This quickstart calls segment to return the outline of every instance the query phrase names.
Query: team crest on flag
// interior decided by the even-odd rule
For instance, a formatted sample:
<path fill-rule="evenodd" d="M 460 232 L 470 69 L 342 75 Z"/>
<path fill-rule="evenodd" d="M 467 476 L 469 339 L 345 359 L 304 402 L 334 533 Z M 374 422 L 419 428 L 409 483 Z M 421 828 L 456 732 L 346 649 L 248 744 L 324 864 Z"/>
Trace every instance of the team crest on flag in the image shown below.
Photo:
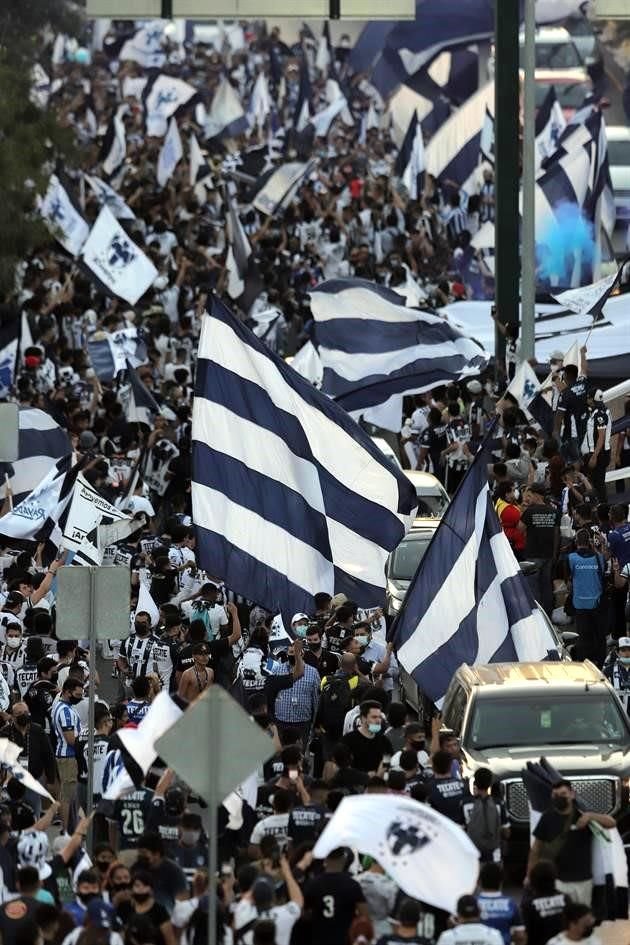
<path fill-rule="evenodd" d="M 406 857 L 418 851 L 437 838 L 437 831 L 431 829 L 431 825 L 418 822 L 416 818 L 409 816 L 402 816 L 393 821 L 388 827 L 386 835 L 386 843 L 390 855 L 402 858 L 401 865 L 406 865 Z"/>
<path fill-rule="evenodd" d="M 98 217 L 82 250 L 82 256 L 85 263 L 105 290 L 122 298 L 133 306 L 154 281 L 157 275 L 157 270 L 149 258 L 130 239 L 107 207 L 103 206 Z"/>
<path fill-rule="evenodd" d="M 112 270 L 120 270 L 125 268 L 133 262 L 137 254 L 133 252 L 132 245 L 130 241 L 119 236 L 115 235 L 110 241 L 109 245 L 106 252 L 107 264 Z"/>

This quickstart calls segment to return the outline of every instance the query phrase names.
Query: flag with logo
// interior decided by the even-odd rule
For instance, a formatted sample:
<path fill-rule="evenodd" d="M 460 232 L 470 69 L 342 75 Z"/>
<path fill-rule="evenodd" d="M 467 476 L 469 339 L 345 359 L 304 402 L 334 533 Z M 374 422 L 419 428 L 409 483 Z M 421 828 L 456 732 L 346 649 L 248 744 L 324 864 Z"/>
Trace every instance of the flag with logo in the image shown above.
<path fill-rule="evenodd" d="M 124 124 L 120 112 L 125 106 L 121 106 L 109 125 L 102 143 L 99 159 L 105 175 L 111 178 L 122 165 L 126 156 L 126 133 Z"/>
<path fill-rule="evenodd" d="M 160 68 L 165 64 L 166 56 L 163 46 L 165 21 L 150 21 L 150 22 L 136 31 L 133 36 L 125 41 L 120 50 L 118 57 L 121 61 L 130 60 L 137 63 L 146 69 Z"/>
<path fill-rule="evenodd" d="M 134 368 L 146 361 L 146 345 L 141 331 L 134 327 L 129 327 L 112 333 L 102 332 L 97 332 L 88 339 L 87 347 L 92 366 L 99 380 L 109 382 L 114 379 L 119 371 L 125 370 L 128 360 Z"/>
<path fill-rule="evenodd" d="M 150 260 L 133 242 L 120 225 L 107 207 L 103 207 L 82 250 L 82 259 L 101 289 L 106 292 L 120 297 L 133 306 L 152 284 L 157 276 L 157 270 Z"/>
<path fill-rule="evenodd" d="M 67 456 L 57 462 L 38 485 L 27 497 L 14 506 L 13 510 L 0 519 L 0 533 L 5 536 L 22 540 L 46 540 L 57 525 L 70 500 L 76 474 L 76 467 L 72 468 L 72 458 Z"/>
<path fill-rule="evenodd" d="M 9 482 L 13 495 L 14 506 L 18 504 L 39 486 L 58 461 L 72 453 L 72 446 L 67 432 L 58 425 L 50 414 L 37 408 L 20 408 L 18 416 L 18 459 L 11 464 L 9 472 Z M 4 490 L 4 481 L 0 486 L 0 495 Z"/>
<path fill-rule="evenodd" d="M 206 121 L 205 132 L 206 138 L 224 137 L 229 138 L 237 136 L 247 129 L 247 118 L 238 94 L 228 80 L 224 78 L 215 92 Z"/>
<path fill-rule="evenodd" d="M 85 174 L 85 179 L 88 185 L 95 195 L 98 201 L 100 206 L 107 206 L 117 219 L 135 219 L 135 214 L 120 195 L 108 184 L 101 179 L 93 175 Z"/>
<path fill-rule="evenodd" d="M 183 147 L 176 119 L 172 117 L 169 123 L 168 130 L 158 156 L 157 170 L 156 175 L 159 186 L 163 188 L 174 172 L 177 165 L 183 156 Z"/>
<path fill-rule="evenodd" d="M 90 485 L 83 475 L 79 474 L 76 481 L 63 533 L 63 543 L 65 548 L 75 552 L 72 565 L 102 565 L 103 549 L 99 542 L 98 529 L 99 525 L 109 525 L 125 520 L 131 521 L 131 517 L 110 504 L 94 487 Z"/>
<path fill-rule="evenodd" d="M 269 170 L 258 184 L 252 199 L 253 206 L 265 215 L 273 215 L 291 200 L 305 177 L 317 166 L 315 160 L 306 162 L 290 162 Z"/>
<path fill-rule="evenodd" d="M 160 74 L 148 82 L 143 94 L 146 118 L 147 135 L 161 137 L 166 134 L 168 119 L 182 106 L 188 103 L 196 93 L 196 89 L 191 85 L 180 79 L 166 75 Z"/>
<path fill-rule="evenodd" d="M 39 212 L 51 233 L 71 256 L 78 256 L 89 235 L 89 226 L 71 195 L 70 191 L 57 175 L 53 174 L 50 179 L 45 196 L 39 203 Z"/>
<path fill-rule="evenodd" d="M 451 913 L 455 912 L 458 898 L 474 889 L 478 876 L 479 852 L 462 828 L 451 819 L 409 797 L 384 793 L 345 797 L 324 829 L 313 850 L 315 859 L 323 859 L 333 850 L 344 846 L 371 856 L 406 895 Z"/>

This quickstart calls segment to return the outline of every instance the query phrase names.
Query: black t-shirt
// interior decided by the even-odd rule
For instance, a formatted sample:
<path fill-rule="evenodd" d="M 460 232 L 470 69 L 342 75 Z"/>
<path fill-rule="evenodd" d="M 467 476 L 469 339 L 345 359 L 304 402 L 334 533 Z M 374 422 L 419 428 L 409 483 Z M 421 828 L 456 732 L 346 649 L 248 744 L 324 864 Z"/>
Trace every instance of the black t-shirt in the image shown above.
<path fill-rule="evenodd" d="M 333 675 L 339 669 L 339 657 L 336 655 L 322 648 L 321 653 L 318 655 L 312 651 L 307 650 L 304 654 L 304 661 L 315 668 L 322 679 L 326 676 Z"/>
<path fill-rule="evenodd" d="M 188 886 L 186 878 L 179 866 L 172 860 L 164 857 L 159 864 L 151 868 L 150 872 L 154 886 L 154 895 L 156 903 L 169 910 L 173 909 L 177 896 L 187 892 Z M 135 865 L 132 869 L 132 880 L 136 869 Z"/>
<path fill-rule="evenodd" d="M 349 930 L 355 915 L 357 905 L 365 901 L 361 886 L 345 872 L 337 873 L 325 872 L 317 878 L 310 880 L 304 887 L 305 908 L 312 914 L 312 945 L 347 945 Z"/>
<path fill-rule="evenodd" d="M 525 508 L 521 515 L 521 520 L 527 529 L 526 538 L 525 556 L 530 558 L 549 559 L 553 558 L 556 529 L 560 524 L 561 514 L 559 510 L 547 505 L 537 504 Z"/>
<path fill-rule="evenodd" d="M 466 784 L 462 779 L 450 777 L 446 778 L 437 778 L 433 777 L 426 781 L 428 792 L 428 802 L 434 809 L 448 817 L 456 823 L 463 824 L 464 820 L 462 808 L 462 802 L 468 798 L 469 794 Z"/>
<path fill-rule="evenodd" d="M 585 435 L 588 415 L 588 405 L 587 401 L 588 387 L 587 377 L 579 376 L 574 384 L 564 390 L 560 395 L 558 403 L 558 410 L 564 412 L 562 435 L 563 443 L 572 437 L 577 437 L 580 443 Z"/>
<path fill-rule="evenodd" d="M 330 628 L 326 630 L 327 648 L 331 653 L 339 657 L 341 656 L 341 646 L 345 638 L 353 634 L 352 630 L 337 623 Z"/>
<path fill-rule="evenodd" d="M 416 935 L 410 938 L 400 936 L 394 933 L 390 933 L 378 939 L 376 945 L 431 945 L 431 940 L 419 935 Z"/>
<path fill-rule="evenodd" d="M 564 882 L 578 882 L 590 879 L 592 875 L 591 862 L 592 832 L 587 828 L 579 829 L 571 829 L 581 815 L 575 806 L 569 814 L 564 815 L 552 808 L 543 813 L 534 831 L 534 837 L 543 843 L 543 858 L 553 860 L 556 864 L 558 879 Z"/>
<path fill-rule="evenodd" d="M 24 700 L 29 708 L 32 719 L 32 721 L 40 725 L 45 731 L 50 732 L 50 712 L 56 691 L 56 685 L 49 680 L 43 679 L 38 679 L 31 685 L 24 698 Z"/>
<path fill-rule="evenodd" d="M 333 788 L 344 788 L 354 792 L 358 792 L 367 785 L 369 778 L 368 774 L 353 767 L 338 770 L 332 779 L 331 784 Z"/>
<path fill-rule="evenodd" d="M 320 805 L 314 804 L 307 805 L 299 804 L 291 809 L 288 825 L 288 834 L 295 847 L 302 843 L 314 843 L 323 828 L 326 821 L 326 809 Z"/>
<path fill-rule="evenodd" d="M 384 756 L 393 754 L 391 743 L 386 736 L 379 734 L 372 737 L 365 737 L 358 729 L 343 736 L 342 740 L 352 752 L 353 766 L 360 771 L 367 772 L 372 772 L 377 770 Z"/>
<path fill-rule="evenodd" d="M 170 917 L 168 911 L 163 906 L 156 902 L 153 905 L 147 912 L 137 914 L 131 902 L 124 902 L 119 905 L 117 912 L 126 930 L 130 933 L 135 929 L 142 929 L 143 933 L 148 923 L 154 929 L 151 940 L 156 945 L 165 945 L 165 941 L 159 929 L 165 922 L 169 921 Z"/>
<path fill-rule="evenodd" d="M 528 945 L 545 945 L 550 939 L 563 930 L 563 911 L 567 902 L 567 896 L 563 893 L 557 892 L 547 896 L 536 895 L 526 888 L 521 904 L 521 916 L 526 929 Z"/>
<path fill-rule="evenodd" d="M 420 448 L 426 448 L 433 465 L 436 469 L 440 464 L 440 454 L 448 446 L 447 431 L 447 424 L 443 424 L 435 427 L 427 427 L 420 436 L 419 441 Z"/>
<path fill-rule="evenodd" d="M 172 857 L 174 850 L 179 842 L 179 826 L 181 822 L 181 815 L 171 814 L 166 811 L 163 797 L 158 796 L 153 798 L 146 819 L 146 831 L 154 833 L 158 833 L 164 842 L 165 856 Z"/>
<path fill-rule="evenodd" d="M 119 835 L 119 849 L 125 849 L 135 848 L 140 837 L 145 832 L 145 823 L 149 813 L 153 791 L 146 788 L 141 788 L 122 797 L 115 801 L 112 819 L 117 823 Z"/>
<path fill-rule="evenodd" d="M 36 911 L 40 904 L 37 900 L 29 896 L 21 896 L 3 904 L 0 910 L 0 932 L 3 945 L 14 945 L 18 933 L 34 918 Z"/>
<path fill-rule="evenodd" d="M 209 658 L 208 667 L 214 670 L 217 662 L 223 657 L 231 653 L 231 646 L 227 639 L 218 638 L 212 641 L 205 641 L 204 644 L 207 648 Z M 175 668 L 177 672 L 182 673 L 193 665 L 192 644 L 186 644 L 180 649 Z"/>

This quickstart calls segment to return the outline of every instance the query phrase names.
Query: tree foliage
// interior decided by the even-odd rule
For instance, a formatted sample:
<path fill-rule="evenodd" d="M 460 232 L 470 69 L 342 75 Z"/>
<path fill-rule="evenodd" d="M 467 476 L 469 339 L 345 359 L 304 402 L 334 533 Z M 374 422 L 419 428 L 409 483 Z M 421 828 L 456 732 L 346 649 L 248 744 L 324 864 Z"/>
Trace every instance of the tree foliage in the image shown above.
<path fill-rule="evenodd" d="M 37 244 L 50 237 L 34 211 L 37 194 L 44 194 L 49 174 L 58 158 L 68 158 L 72 151 L 72 133 L 57 126 L 53 110 L 39 109 L 30 99 L 32 67 L 38 60 L 50 76 L 50 46 L 57 32 L 76 31 L 79 25 L 77 18 L 63 0 L 3 0 L 0 4 L 0 154 L 0 298 L 13 288 L 15 264 Z"/>

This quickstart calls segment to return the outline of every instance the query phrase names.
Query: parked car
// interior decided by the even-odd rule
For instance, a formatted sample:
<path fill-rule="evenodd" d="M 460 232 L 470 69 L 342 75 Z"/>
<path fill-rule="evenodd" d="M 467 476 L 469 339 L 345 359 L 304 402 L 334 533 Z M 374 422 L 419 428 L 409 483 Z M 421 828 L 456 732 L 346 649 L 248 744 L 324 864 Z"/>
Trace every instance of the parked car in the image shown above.
<path fill-rule="evenodd" d="M 577 50 L 583 64 L 587 66 L 602 62 L 603 58 L 602 50 L 597 34 L 602 31 L 598 26 L 593 24 L 586 16 L 576 15 L 568 18 L 564 23 L 564 27 L 570 36 L 571 41 Z"/>
<path fill-rule="evenodd" d="M 418 499 L 418 505 L 414 527 L 434 519 L 439 519 L 444 515 L 450 500 L 448 494 L 442 484 L 432 473 L 416 470 L 404 470 L 405 474 L 414 486 Z"/>
<path fill-rule="evenodd" d="M 608 158 L 616 211 L 616 224 L 612 239 L 614 251 L 617 256 L 625 256 L 628 252 L 628 228 L 630 224 L 630 129 L 626 126 L 607 126 Z"/>
<path fill-rule="evenodd" d="M 591 810 L 616 816 L 621 831 L 630 827 L 629 796 L 630 772 L 630 721 L 611 685 L 595 665 L 587 662 L 568 662 L 510 663 L 459 667 L 444 697 L 443 718 L 445 726 L 455 732 L 461 740 L 464 777 L 471 777 L 478 767 L 489 767 L 498 780 L 516 841 L 528 846 L 529 810 L 521 772 L 526 763 L 544 756 L 552 766 L 571 781 L 578 797 Z"/>
<path fill-rule="evenodd" d="M 398 613 L 413 577 L 439 524 L 439 519 L 422 519 L 418 527 L 413 527 L 389 556 L 386 565 L 386 613 L 393 617 Z"/>
<path fill-rule="evenodd" d="M 536 30 L 535 39 L 535 62 L 536 68 L 556 71 L 583 67 L 585 62 L 573 41 L 569 32 L 564 27 L 543 27 Z M 521 66 L 525 38 L 522 30 L 519 39 L 521 58 Z"/>
<path fill-rule="evenodd" d="M 535 72 L 535 105 L 536 109 L 541 107 L 551 86 L 554 86 L 557 98 L 565 118 L 569 120 L 577 110 L 581 108 L 586 98 L 592 92 L 592 84 L 584 68 L 580 67 L 559 71 L 537 68 Z"/>

